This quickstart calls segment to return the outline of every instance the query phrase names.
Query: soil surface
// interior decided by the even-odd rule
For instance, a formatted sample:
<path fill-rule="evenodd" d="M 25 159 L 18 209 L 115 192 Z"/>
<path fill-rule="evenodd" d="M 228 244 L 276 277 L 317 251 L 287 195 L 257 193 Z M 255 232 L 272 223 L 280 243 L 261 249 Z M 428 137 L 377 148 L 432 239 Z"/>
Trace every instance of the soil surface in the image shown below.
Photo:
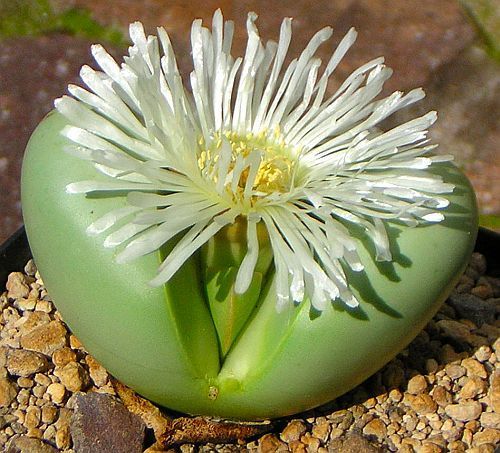
<path fill-rule="evenodd" d="M 0 446 L 5 446 L 7 452 L 52 453 L 96 453 L 95 445 L 99 445 L 99 453 L 137 453 L 159 451 L 201 452 L 220 451 L 355 453 L 396 451 L 400 452 L 437 453 L 443 452 L 494 453 L 500 444 L 500 278 L 488 275 L 486 259 L 476 252 L 457 286 L 435 317 L 405 350 L 373 376 L 352 391 L 323 407 L 290 417 L 269 422 L 240 424 L 218 421 L 203 417 L 187 417 L 160 409 L 112 377 L 70 332 L 54 306 L 32 261 L 27 264 L 23 272 L 11 272 L 4 292 L 0 287 Z"/>

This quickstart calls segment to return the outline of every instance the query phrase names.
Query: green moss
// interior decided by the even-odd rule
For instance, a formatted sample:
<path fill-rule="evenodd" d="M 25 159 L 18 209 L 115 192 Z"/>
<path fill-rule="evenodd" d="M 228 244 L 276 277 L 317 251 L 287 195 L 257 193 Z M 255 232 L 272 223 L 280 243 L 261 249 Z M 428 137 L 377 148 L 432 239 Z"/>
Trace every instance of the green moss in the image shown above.
<path fill-rule="evenodd" d="M 479 224 L 483 227 L 498 231 L 500 231 L 500 215 L 486 215 L 484 214 L 479 216 Z"/>
<path fill-rule="evenodd" d="M 113 44 L 119 46 L 125 46 L 126 41 L 121 31 L 113 27 L 105 27 L 94 21 L 87 10 L 74 8 L 58 13 L 54 11 L 49 0 L 0 0 L 0 39 L 19 36 L 35 36 L 55 32 L 63 32 Z"/>
<path fill-rule="evenodd" d="M 500 62 L 500 3 L 496 0 L 460 0 L 461 4 L 470 17 L 477 29 L 479 34 L 484 42 L 490 56 Z"/>

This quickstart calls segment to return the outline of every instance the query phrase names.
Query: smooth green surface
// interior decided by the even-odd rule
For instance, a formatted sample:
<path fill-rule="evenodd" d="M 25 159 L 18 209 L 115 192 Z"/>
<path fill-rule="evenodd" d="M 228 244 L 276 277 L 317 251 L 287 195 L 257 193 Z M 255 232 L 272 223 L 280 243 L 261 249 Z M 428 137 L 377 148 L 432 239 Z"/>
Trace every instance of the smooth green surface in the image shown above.
<path fill-rule="evenodd" d="M 290 307 L 282 313 L 276 313 L 272 278 L 262 293 L 260 302 L 220 365 L 218 340 L 201 285 L 200 269 L 190 261 L 166 288 L 151 288 L 146 284 L 156 273 L 160 256 L 152 254 L 124 266 L 112 262 L 117 251 L 102 247 L 103 236 L 91 237 L 84 232 L 90 223 L 110 209 L 124 205 L 123 197 L 97 198 L 65 194 L 65 185 L 71 182 L 99 177 L 89 164 L 62 152 L 66 140 L 58 133 L 65 123 L 58 114 L 52 114 L 42 122 L 29 142 L 23 168 L 22 198 L 26 229 L 34 257 L 47 288 L 68 325 L 91 353 L 116 377 L 145 396 L 167 407 L 188 413 L 207 414 L 231 418 L 255 419 L 288 415 L 325 403 L 360 383 L 381 367 L 410 342 L 434 314 L 457 280 L 471 253 L 477 229 L 477 213 L 474 194 L 466 178 L 451 164 L 441 164 L 435 169 L 457 186 L 443 223 L 414 229 L 395 225 L 389 227 L 394 263 L 374 264 L 369 243 L 359 251 L 367 272 L 348 274 L 351 284 L 362 302 L 360 309 L 348 311 L 338 302 L 319 315 L 306 303 Z"/>

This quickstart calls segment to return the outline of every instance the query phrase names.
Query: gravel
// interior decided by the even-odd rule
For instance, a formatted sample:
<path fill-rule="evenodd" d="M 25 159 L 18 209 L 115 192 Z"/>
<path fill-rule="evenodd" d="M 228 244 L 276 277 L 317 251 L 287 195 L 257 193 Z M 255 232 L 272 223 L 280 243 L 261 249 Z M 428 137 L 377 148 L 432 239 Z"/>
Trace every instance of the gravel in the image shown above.
<path fill-rule="evenodd" d="M 85 431 L 74 421 L 83 397 L 99 394 L 104 407 L 113 407 L 122 418 L 124 410 L 138 416 L 147 428 L 143 443 L 145 451 L 213 451 L 374 452 L 391 451 L 433 453 L 446 452 L 493 453 L 500 444 L 500 368 L 497 358 L 500 353 L 500 279 L 487 275 L 485 257 L 476 252 L 453 293 L 433 319 L 411 344 L 380 371 L 352 391 L 325 406 L 296 416 L 260 424 L 239 424 L 219 422 L 200 417 L 191 418 L 163 412 L 114 379 L 85 349 L 67 328 L 54 306 L 32 261 L 26 265 L 25 271 L 10 274 L 6 289 L 0 296 L 0 444 L 9 452 L 78 452 L 71 435 L 78 430 L 78 442 L 85 442 Z M 116 425 L 114 411 L 106 410 L 110 418 L 103 428 Z"/>

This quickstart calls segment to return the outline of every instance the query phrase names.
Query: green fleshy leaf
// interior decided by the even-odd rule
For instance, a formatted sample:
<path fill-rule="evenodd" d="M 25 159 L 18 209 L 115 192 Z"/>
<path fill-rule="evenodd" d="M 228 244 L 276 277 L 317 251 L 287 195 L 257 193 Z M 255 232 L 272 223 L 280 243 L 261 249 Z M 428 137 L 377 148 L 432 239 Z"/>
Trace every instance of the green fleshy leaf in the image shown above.
<path fill-rule="evenodd" d="M 239 267 L 247 252 L 246 241 L 246 224 L 242 221 L 224 229 L 209 241 L 202 249 L 202 272 L 207 301 L 218 336 L 221 360 L 223 360 L 250 317 L 259 301 L 264 282 L 265 276 L 272 262 L 272 252 L 267 237 L 260 237 L 260 250 L 258 262 L 252 280 L 248 289 L 244 294 L 236 294 L 234 287 Z"/>

